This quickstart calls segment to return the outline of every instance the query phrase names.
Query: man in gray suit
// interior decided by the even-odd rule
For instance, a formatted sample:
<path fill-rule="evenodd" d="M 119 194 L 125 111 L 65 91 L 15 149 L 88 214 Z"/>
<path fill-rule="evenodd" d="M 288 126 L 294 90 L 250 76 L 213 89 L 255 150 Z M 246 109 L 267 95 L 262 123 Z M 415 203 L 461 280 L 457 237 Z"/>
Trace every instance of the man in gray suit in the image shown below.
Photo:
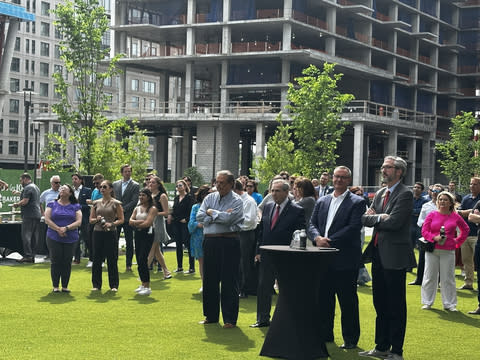
<path fill-rule="evenodd" d="M 373 301 L 377 315 L 376 320 L 375 339 L 376 347 L 372 350 L 360 352 L 358 355 L 397 360 L 403 360 L 403 346 L 405 334 L 407 317 L 406 296 L 406 269 L 415 267 L 416 263 L 410 238 L 410 219 L 413 208 L 413 194 L 401 181 L 407 170 L 407 164 L 401 157 L 387 156 L 384 160 L 381 170 L 386 186 L 377 192 L 371 206 L 362 218 L 364 226 L 374 227 L 372 238 L 363 255 L 364 262 L 372 262 L 373 294 Z"/>
<path fill-rule="evenodd" d="M 134 251 L 133 238 L 133 229 L 127 224 L 138 202 L 139 194 L 139 183 L 131 179 L 132 169 L 130 165 L 126 164 L 121 167 L 122 180 L 118 180 L 113 183 L 113 188 L 116 199 L 122 202 L 125 222 L 121 225 L 117 226 L 117 240 L 120 236 L 121 230 L 123 228 L 126 244 L 126 270 L 131 272 L 132 260 Z"/>

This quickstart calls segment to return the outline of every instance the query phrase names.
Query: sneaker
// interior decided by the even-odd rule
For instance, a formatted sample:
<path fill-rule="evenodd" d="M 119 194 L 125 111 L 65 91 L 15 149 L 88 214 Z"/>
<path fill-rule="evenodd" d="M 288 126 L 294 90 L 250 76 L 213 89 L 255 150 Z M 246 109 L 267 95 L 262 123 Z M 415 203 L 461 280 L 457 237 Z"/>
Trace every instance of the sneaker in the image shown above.
<path fill-rule="evenodd" d="M 186 271 L 184 271 L 184 274 L 194 274 L 195 272 L 195 270 L 194 269 L 190 269 Z"/>
<path fill-rule="evenodd" d="M 105 267 L 105 262 L 102 262 L 102 268 Z"/>
<path fill-rule="evenodd" d="M 88 261 L 87 265 L 86 266 L 87 268 L 91 268 L 93 266 L 93 262 L 92 261 Z"/>
<path fill-rule="evenodd" d="M 142 285 L 140 285 L 137 289 L 133 290 L 137 293 L 138 293 L 146 288 Z"/>
<path fill-rule="evenodd" d="M 376 357 L 378 358 L 385 359 L 390 355 L 391 355 L 390 351 L 381 351 L 374 348 L 374 349 L 366 351 L 362 351 L 358 353 L 360 356 L 371 357 Z"/>
<path fill-rule="evenodd" d="M 137 293 L 140 295 L 150 295 L 151 293 L 151 288 L 145 288 Z"/>
<path fill-rule="evenodd" d="M 431 309 L 431 305 L 428 305 L 426 304 L 422 306 L 422 309 L 425 310 L 430 310 Z"/>
<path fill-rule="evenodd" d="M 172 271 L 175 273 L 179 273 L 183 272 L 183 268 L 178 268 Z"/>
<path fill-rule="evenodd" d="M 444 309 L 451 312 L 458 312 L 457 308 L 454 306 L 453 306 L 449 308 Z"/>

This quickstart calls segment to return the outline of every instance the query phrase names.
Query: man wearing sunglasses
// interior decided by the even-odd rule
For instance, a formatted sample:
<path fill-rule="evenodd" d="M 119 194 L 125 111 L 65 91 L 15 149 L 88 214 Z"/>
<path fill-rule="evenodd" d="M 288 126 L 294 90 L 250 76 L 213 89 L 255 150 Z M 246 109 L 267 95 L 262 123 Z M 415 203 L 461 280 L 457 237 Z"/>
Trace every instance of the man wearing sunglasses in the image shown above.
<path fill-rule="evenodd" d="M 53 175 L 50 179 L 51 188 L 46 190 L 41 193 L 40 198 L 41 221 L 40 225 L 39 236 L 39 243 L 37 246 L 37 252 L 42 255 L 48 255 L 48 249 L 46 245 L 46 236 L 47 226 L 44 221 L 44 212 L 48 203 L 58 198 L 61 181 L 59 175 Z"/>

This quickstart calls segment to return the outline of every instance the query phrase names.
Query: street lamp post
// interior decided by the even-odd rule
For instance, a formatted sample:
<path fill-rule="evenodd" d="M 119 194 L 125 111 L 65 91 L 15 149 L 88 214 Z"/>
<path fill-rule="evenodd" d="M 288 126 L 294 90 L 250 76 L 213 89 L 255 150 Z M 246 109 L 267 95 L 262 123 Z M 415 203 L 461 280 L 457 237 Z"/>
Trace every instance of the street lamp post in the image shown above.
<path fill-rule="evenodd" d="M 29 127 L 29 118 L 30 108 L 32 104 L 31 100 L 32 94 L 32 89 L 28 88 L 24 88 L 23 91 L 24 98 L 25 116 L 25 133 L 24 154 L 24 171 L 27 172 L 28 170 L 28 155 Z M 27 98 L 27 92 L 28 94 L 28 101 Z"/>
<path fill-rule="evenodd" d="M 33 181 L 36 185 L 37 176 L 37 172 L 38 154 L 38 137 L 40 129 L 40 123 L 38 122 L 33 122 L 34 132 L 34 147 L 35 145 L 34 154 L 34 168 Z"/>

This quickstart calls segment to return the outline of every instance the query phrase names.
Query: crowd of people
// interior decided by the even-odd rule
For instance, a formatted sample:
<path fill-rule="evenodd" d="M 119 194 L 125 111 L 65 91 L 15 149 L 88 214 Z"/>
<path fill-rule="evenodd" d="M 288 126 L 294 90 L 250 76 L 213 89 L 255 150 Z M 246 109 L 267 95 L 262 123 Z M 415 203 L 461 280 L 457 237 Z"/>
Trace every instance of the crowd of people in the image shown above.
<path fill-rule="evenodd" d="M 370 199 L 360 186 L 352 186 L 352 173 L 347 166 L 337 166 L 332 173 L 322 172 L 320 180 L 291 175 L 284 171 L 273 177 L 265 194 L 259 194 L 258 182 L 245 176 L 237 178 L 228 170 L 219 171 L 213 182 L 196 188 L 188 176 L 176 181 L 173 207 L 169 208 L 167 191 L 160 178 L 152 173 L 146 176 L 143 190 L 133 178 L 131 165 L 123 165 L 120 170 L 122 178 L 112 183 L 100 174 L 93 176 L 94 191 L 84 185 L 82 175 L 72 174 L 72 184 L 61 185 L 60 176 L 54 175 L 50 180 L 51 188 L 41 193 L 26 172 L 19 178 L 23 188 L 19 201 L 12 206 L 22 208 L 22 238 L 24 253 L 20 263 L 33 263 L 35 258 L 35 244 L 45 242 L 51 261 L 51 279 L 54 292 L 67 292 L 72 264 L 79 264 L 82 247 L 89 260 L 86 267 L 92 267 L 92 292 L 102 289 L 102 268 L 106 260 L 110 291 L 117 292 L 119 287 L 118 260 L 118 242 L 122 230 L 126 241 L 126 271 L 132 271 L 133 257 L 135 253 L 141 283 L 135 291 L 139 295 L 151 295 L 150 272 L 156 260 L 165 280 L 172 278 L 163 254 L 164 246 L 174 240 L 176 247 L 176 273 L 194 274 L 196 259 L 200 274 L 204 319 L 201 324 L 218 323 L 221 313 L 225 328 L 235 328 L 238 319 L 239 299 L 253 295 L 257 296 L 257 317 L 251 328 L 270 326 L 272 295 L 276 286 L 276 272 L 271 260 L 262 249 L 262 245 L 289 245 L 296 230 L 305 229 L 312 247 L 336 248 L 340 250 L 319 287 L 317 303 L 323 310 L 320 316 L 322 340 L 333 341 L 336 297 L 340 305 L 343 349 L 356 349 L 360 334 L 359 308 L 357 288 L 372 280 L 374 306 L 376 311 L 375 348 L 359 353 L 364 356 L 402 360 L 407 317 L 406 294 L 406 273 L 417 267 L 414 249 L 419 250 L 417 278 L 408 285 L 421 285 L 420 301 L 424 310 L 432 309 L 440 282 L 443 309 L 457 312 L 457 290 L 455 284 L 455 266 L 463 266 L 465 283 L 460 290 L 474 290 L 474 264 L 480 267 L 480 246 L 477 240 L 480 221 L 480 178 L 471 177 L 470 193 L 462 197 L 456 191 L 454 182 L 449 183 L 447 192 L 441 184 L 430 185 L 426 194 L 424 184 L 417 182 L 411 190 L 402 182 L 407 170 L 407 163 L 397 156 L 386 156 L 381 167 L 383 187 Z M 372 238 L 364 252 L 365 227 L 373 228 Z M 188 252 L 188 269 L 183 267 L 184 249 Z M 480 294 L 479 307 L 469 313 L 480 315 Z M 371 274 L 364 265 L 371 262 Z"/>

